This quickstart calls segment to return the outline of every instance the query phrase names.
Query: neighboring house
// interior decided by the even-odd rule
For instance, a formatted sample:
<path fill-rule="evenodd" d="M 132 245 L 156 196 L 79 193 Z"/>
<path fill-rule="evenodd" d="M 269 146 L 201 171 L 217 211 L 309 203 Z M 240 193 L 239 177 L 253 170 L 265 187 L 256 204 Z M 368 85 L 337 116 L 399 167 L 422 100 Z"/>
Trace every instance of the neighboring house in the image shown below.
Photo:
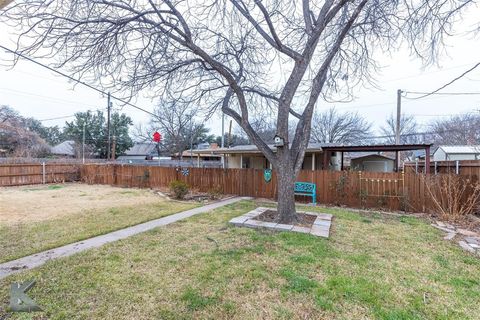
<path fill-rule="evenodd" d="M 445 161 L 468 160 L 480 160 L 480 145 L 472 145 L 470 146 L 439 146 L 433 155 L 433 161 Z"/>
<path fill-rule="evenodd" d="M 233 169 L 236 168 L 247 168 L 262 169 L 271 168 L 271 164 L 269 162 L 258 149 L 255 145 L 240 145 L 229 148 L 218 148 L 197 150 L 193 150 L 194 154 L 224 155 L 225 159 L 225 167 Z M 321 148 L 317 147 L 316 144 L 310 144 L 305 156 L 304 166 L 307 168 L 311 168 L 320 165 L 322 159 L 317 159 L 315 156 L 316 153 L 321 152 Z M 274 149 L 274 145 L 269 145 L 270 149 Z"/>
<path fill-rule="evenodd" d="M 184 152 L 180 153 L 176 153 L 172 155 L 172 159 L 176 159 L 191 160 L 193 157 L 193 160 L 198 161 L 221 161 L 222 157 L 222 155 L 209 153 L 201 153 L 199 149 L 195 149 L 191 152 L 190 150 L 185 150 Z"/>
<path fill-rule="evenodd" d="M 157 143 L 149 142 L 145 142 L 141 143 L 135 143 L 134 146 L 127 150 L 124 155 L 119 156 L 116 160 L 123 161 L 147 160 L 151 160 L 155 157 L 158 157 Z"/>
<path fill-rule="evenodd" d="M 378 172 L 394 172 L 395 166 L 395 159 L 389 157 L 384 155 L 376 154 L 371 154 L 369 155 L 364 155 L 351 158 L 350 167 L 353 170 L 357 171 Z"/>
<path fill-rule="evenodd" d="M 68 140 L 61 143 L 50 148 L 50 152 L 53 156 L 58 157 L 76 158 L 75 147 L 75 142 L 71 140 Z"/>
<path fill-rule="evenodd" d="M 386 164 L 387 170 L 397 171 L 399 165 L 398 154 L 402 151 L 420 150 L 421 149 L 429 151 L 431 144 L 415 144 L 393 145 L 350 145 L 310 143 L 307 148 L 302 166 L 303 170 L 343 170 L 345 167 L 345 154 L 349 154 L 363 152 L 388 152 L 397 155 L 395 160 L 383 155 L 382 160 L 372 158 L 370 161 L 382 161 L 382 164 L 373 165 L 373 163 L 365 166 L 367 169 L 384 170 Z M 241 145 L 229 148 L 222 148 L 199 150 L 193 150 L 193 154 L 212 154 L 223 155 L 225 158 L 225 168 L 249 168 L 260 169 L 273 168 L 270 163 L 258 149 L 255 145 Z M 273 152 L 276 152 L 276 147 L 269 145 Z M 390 162 L 393 161 L 393 169 Z M 367 157 L 364 161 L 369 161 Z"/>
<path fill-rule="evenodd" d="M 425 161 L 425 150 L 416 150 L 411 153 L 411 154 L 412 155 L 407 158 L 407 161 L 413 161 L 411 162 L 418 161 Z M 430 158 L 433 162 L 433 156 L 437 148 L 435 147 L 430 150 Z"/>
<path fill-rule="evenodd" d="M 222 155 L 209 152 L 202 153 L 202 150 L 211 150 L 218 149 L 218 144 L 214 143 L 211 144 L 207 143 L 202 143 L 197 146 L 197 148 L 193 150 L 186 150 L 181 153 L 176 153 L 172 155 L 172 159 L 177 159 L 192 160 L 192 157 L 196 161 L 221 161 Z"/>

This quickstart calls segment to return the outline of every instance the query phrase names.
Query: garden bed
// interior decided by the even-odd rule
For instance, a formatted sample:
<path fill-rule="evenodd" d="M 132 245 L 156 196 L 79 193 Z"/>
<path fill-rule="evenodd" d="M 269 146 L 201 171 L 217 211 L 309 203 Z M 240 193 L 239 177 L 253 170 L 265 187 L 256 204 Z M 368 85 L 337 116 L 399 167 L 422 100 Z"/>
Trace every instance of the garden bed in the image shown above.
<path fill-rule="evenodd" d="M 318 214 L 313 212 L 297 211 L 298 223 L 290 224 L 279 223 L 279 216 L 277 210 L 269 208 L 260 207 L 241 216 L 231 219 L 230 223 L 236 226 L 252 228 L 263 228 L 278 231 L 290 231 L 294 232 L 307 233 L 315 236 L 328 238 L 330 233 L 332 215 L 323 213 Z"/>

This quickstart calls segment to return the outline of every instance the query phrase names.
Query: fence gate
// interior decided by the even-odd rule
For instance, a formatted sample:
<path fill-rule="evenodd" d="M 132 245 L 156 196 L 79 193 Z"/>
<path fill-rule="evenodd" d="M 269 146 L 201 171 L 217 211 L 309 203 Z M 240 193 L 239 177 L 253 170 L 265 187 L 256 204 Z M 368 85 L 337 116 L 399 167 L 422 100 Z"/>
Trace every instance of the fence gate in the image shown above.
<path fill-rule="evenodd" d="M 367 176 L 365 173 L 359 172 L 359 194 L 361 202 L 367 202 L 368 200 L 373 198 L 378 204 L 382 206 L 386 205 L 386 202 L 397 199 L 401 201 L 405 199 L 406 195 L 405 184 L 405 177 L 403 171 L 400 177 L 396 178 L 382 178 L 376 177 L 372 178 Z"/>

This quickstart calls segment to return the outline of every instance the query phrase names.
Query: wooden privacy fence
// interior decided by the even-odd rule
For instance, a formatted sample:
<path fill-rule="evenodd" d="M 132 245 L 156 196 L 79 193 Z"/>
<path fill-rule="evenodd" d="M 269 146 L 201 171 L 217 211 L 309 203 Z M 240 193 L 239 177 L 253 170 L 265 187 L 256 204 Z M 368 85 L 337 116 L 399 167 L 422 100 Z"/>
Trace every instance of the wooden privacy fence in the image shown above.
<path fill-rule="evenodd" d="M 80 180 L 80 165 L 76 164 L 44 163 L 31 163 L 29 164 L 24 163 L 20 164 L 0 164 L 0 186 L 12 186 L 36 184 L 48 183 L 67 182 L 76 181 Z"/>
<path fill-rule="evenodd" d="M 480 160 L 460 160 L 456 161 L 430 161 L 430 174 L 457 174 L 467 176 L 480 176 Z M 404 171 L 407 173 L 423 173 L 425 170 L 425 161 L 419 161 L 417 162 L 408 162 L 404 164 Z"/>
<path fill-rule="evenodd" d="M 317 184 L 317 201 L 322 204 L 335 205 L 364 208 L 382 208 L 392 210 L 400 210 L 418 212 L 424 212 L 433 206 L 425 186 L 425 182 L 422 175 L 411 173 L 387 173 L 340 171 L 318 171 L 302 170 L 299 175 L 297 181 L 309 182 Z M 216 192 L 261 198 L 276 199 L 277 195 L 277 179 L 274 171 L 270 182 L 264 181 L 263 170 L 253 169 L 234 169 L 192 168 L 180 170 L 173 168 L 146 166 L 122 165 L 101 165 L 87 164 L 82 167 L 81 177 L 82 181 L 92 184 L 106 184 L 127 187 L 154 188 L 168 187 L 170 182 L 174 180 L 183 180 L 193 188 L 203 192 Z M 308 201 L 307 198 L 297 197 L 301 201 Z"/>

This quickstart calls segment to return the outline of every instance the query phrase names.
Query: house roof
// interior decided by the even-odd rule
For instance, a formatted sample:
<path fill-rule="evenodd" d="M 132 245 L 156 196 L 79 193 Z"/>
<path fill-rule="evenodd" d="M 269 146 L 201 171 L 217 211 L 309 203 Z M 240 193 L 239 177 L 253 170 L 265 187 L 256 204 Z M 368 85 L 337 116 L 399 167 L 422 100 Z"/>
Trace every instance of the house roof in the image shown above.
<path fill-rule="evenodd" d="M 390 145 L 386 144 L 366 145 L 348 145 L 332 143 L 308 143 L 307 152 L 321 152 L 325 150 L 330 151 L 356 152 L 385 151 L 393 151 L 416 150 L 429 148 L 432 144 L 410 144 Z M 261 153 L 255 145 L 240 145 L 229 148 L 223 148 L 198 150 L 193 150 L 193 153 L 229 154 L 252 153 Z M 273 145 L 268 145 L 274 152 L 277 148 Z"/>
<path fill-rule="evenodd" d="M 461 145 L 457 146 L 439 146 L 439 149 L 442 149 L 445 153 L 450 154 L 479 154 L 480 152 L 480 145 L 468 145 L 459 146 Z"/>
<path fill-rule="evenodd" d="M 239 145 L 234 147 L 226 148 L 203 149 L 201 150 L 193 150 L 194 154 L 200 153 L 211 154 L 224 154 L 257 153 L 262 153 L 255 145 Z M 321 143 L 309 143 L 307 150 L 311 152 L 314 151 L 322 151 Z M 276 151 L 276 147 L 272 144 L 267 146 L 274 151 Z"/>
<path fill-rule="evenodd" d="M 135 143 L 134 146 L 129 149 L 125 152 L 125 155 L 132 156 L 138 155 L 143 156 L 149 155 L 152 154 L 156 154 L 156 143 L 148 142 L 144 142 L 140 143 Z"/>
<path fill-rule="evenodd" d="M 52 154 L 59 155 L 63 155 L 74 156 L 75 154 L 74 150 L 75 142 L 71 140 L 67 140 L 55 146 L 51 147 L 50 151 Z"/>
<path fill-rule="evenodd" d="M 216 157 L 220 158 L 223 157 L 219 154 L 211 153 L 207 151 L 211 149 L 194 149 L 196 150 L 192 150 L 192 154 L 190 150 L 186 150 L 181 153 L 176 153 L 174 155 L 175 157 L 179 157 L 180 155 L 181 154 L 183 158 L 184 157 L 198 157 L 196 156 L 205 157 Z"/>
<path fill-rule="evenodd" d="M 379 154 L 375 154 L 371 153 L 373 154 L 359 155 L 361 156 L 352 157 L 351 160 L 360 160 L 366 158 L 374 157 L 379 158 L 385 158 L 383 159 L 394 161 L 395 159 L 391 157 L 384 155 Z"/>

